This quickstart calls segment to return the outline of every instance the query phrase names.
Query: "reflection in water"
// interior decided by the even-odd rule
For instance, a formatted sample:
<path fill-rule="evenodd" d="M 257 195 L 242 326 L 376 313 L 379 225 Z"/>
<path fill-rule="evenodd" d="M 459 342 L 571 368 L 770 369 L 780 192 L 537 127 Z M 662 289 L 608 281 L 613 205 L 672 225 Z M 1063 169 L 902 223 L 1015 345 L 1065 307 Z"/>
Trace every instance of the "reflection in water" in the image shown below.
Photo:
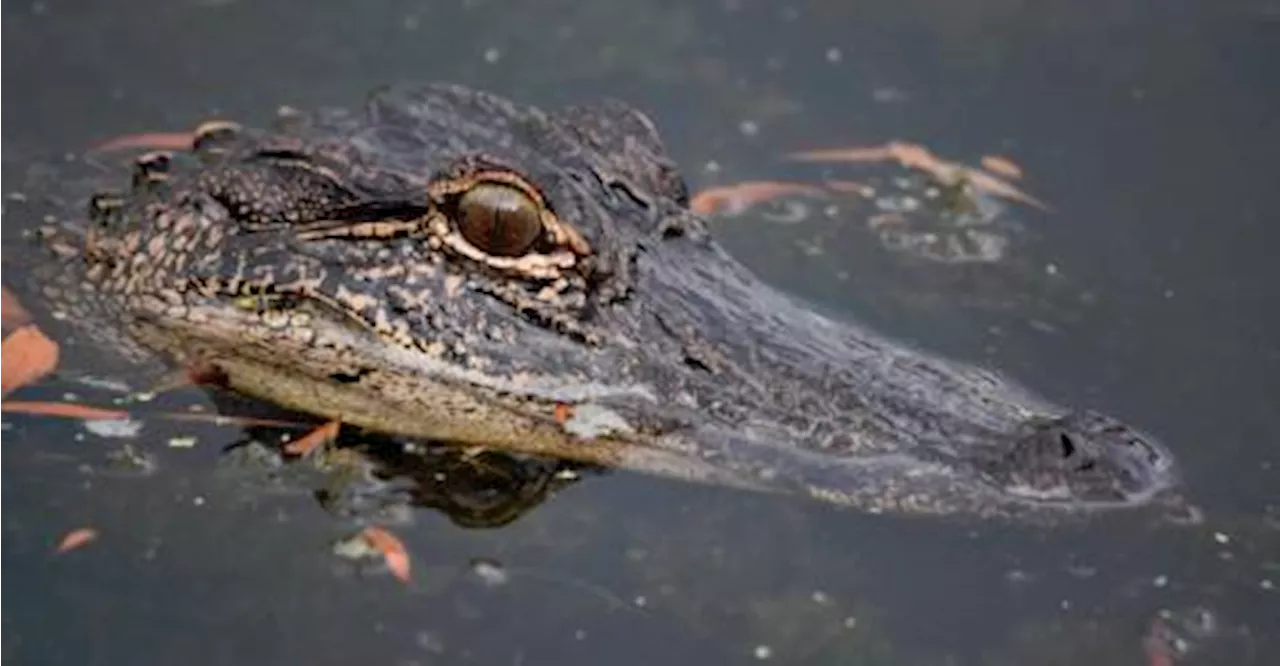
<path fill-rule="evenodd" d="M 550 499 L 560 490 L 578 481 L 584 470 L 572 463 L 486 451 L 473 452 L 444 445 L 399 445 L 389 443 L 385 446 L 370 444 L 351 450 L 360 459 L 342 464 L 368 473 L 343 475 L 344 479 L 335 485 L 316 491 L 315 496 L 328 511 L 345 516 L 371 502 L 377 506 L 400 498 L 414 506 L 434 509 L 443 513 L 457 526 L 469 528 L 495 528 L 510 524 Z"/>
<path fill-rule="evenodd" d="M 311 493 L 324 510 L 341 519 L 394 517 L 411 507 L 433 509 L 447 516 L 452 523 L 464 528 L 496 528 L 508 525 L 551 499 L 557 492 L 577 482 L 585 474 L 597 474 L 605 471 L 577 463 L 436 444 L 412 442 L 373 434 L 346 431 L 334 442 L 311 453 L 305 460 L 286 458 L 279 448 L 263 443 L 280 441 L 279 433 L 260 427 L 226 450 L 224 464 L 260 472 L 285 483 L 311 484 Z M 321 472 L 320 480 L 289 474 L 288 466 L 309 465 Z"/>

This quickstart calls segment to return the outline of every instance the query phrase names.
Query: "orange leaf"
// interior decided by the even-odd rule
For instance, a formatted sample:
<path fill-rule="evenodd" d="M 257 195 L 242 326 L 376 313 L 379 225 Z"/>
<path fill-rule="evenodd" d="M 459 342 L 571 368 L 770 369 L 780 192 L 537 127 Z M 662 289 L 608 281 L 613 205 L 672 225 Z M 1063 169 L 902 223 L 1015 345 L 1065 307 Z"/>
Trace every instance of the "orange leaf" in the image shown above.
<path fill-rule="evenodd" d="M 5 401 L 0 404 L 0 411 L 7 413 L 18 413 L 42 416 L 51 416 L 89 420 L 117 420 L 134 417 L 129 411 L 106 409 L 75 403 L 32 401 Z M 277 427 L 282 428 L 309 428 L 309 424 L 285 420 L 220 414 L 190 413 L 162 413 L 147 415 L 174 421 L 202 422 L 220 425 Z"/>
<path fill-rule="evenodd" d="M 983 168 L 997 175 L 1013 179 L 1021 179 L 1024 174 L 1023 170 L 1015 163 L 1007 157 L 992 155 L 982 157 L 980 162 Z"/>
<path fill-rule="evenodd" d="M 984 172 L 966 167 L 962 167 L 973 185 L 979 189 L 983 190 L 995 196 L 1022 202 L 1045 211 L 1052 211 L 1049 206 L 1031 195 L 1002 180 Z"/>
<path fill-rule="evenodd" d="M 923 171 L 944 182 L 951 180 L 953 173 L 958 170 L 964 174 L 972 185 L 993 195 L 1021 202 L 1048 211 L 1049 207 L 1041 201 L 993 175 L 963 165 L 941 160 L 923 145 L 893 141 L 881 146 L 823 149 L 791 153 L 786 156 L 793 160 L 811 162 L 878 162 L 892 159 L 898 161 L 902 166 Z M 1010 162 L 1007 166 L 1017 167 Z"/>
<path fill-rule="evenodd" d="M 5 328 L 16 328 L 24 325 L 30 322 L 30 316 L 17 298 L 7 289 L 0 288 L 0 293 L 2 293 L 2 302 L 0 302 L 0 320 Z"/>
<path fill-rule="evenodd" d="M 0 411 L 8 413 L 20 413 L 34 415 L 73 418 L 84 420 L 117 420 L 129 418 L 129 413 L 122 410 L 111 410 L 73 403 L 66 403 L 35 401 L 2 401 L 0 405 Z"/>
<path fill-rule="evenodd" d="M 362 532 L 362 536 L 369 545 L 382 553 L 388 568 L 395 577 L 405 583 L 410 582 L 411 563 L 407 550 L 399 538 L 383 528 L 368 525 Z"/>
<path fill-rule="evenodd" d="M 193 139 L 191 133 L 165 132 L 131 134 L 114 137 L 92 146 L 90 150 L 96 152 L 107 152 L 123 150 L 187 150 L 192 147 Z"/>
<path fill-rule="evenodd" d="M 297 439 L 286 444 L 283 448 L 286 453 L 301 456 L 308 455 L 320 446 L 331 441 L 337 437 L 342 423 L 336 419 L 322 425 L 305 434 Z"/>
<path fill-rule="evenodd" d="M 921 170 L 944 182 L 949 179 L 950 172 L 961 169 L 972 185 L 993 195 L 1017 201 L 1048 211 L 1049 207 L 1034 197 L 991 175 L 969 167 L 940 160 L 922 145 L 899 142 L 891 142 L 887 147 L 896 159 L 904 166 Z"/>
<path fill-rule="evenodd" d="M 60 541 L 55 550 L 55 554 L 62 554 L 81 547 L 97 539 L 98 535 L 97 529 L 89 528 L 78 528 L 67 533 Z"/>
<path fill-rule="evenodd" d="M 874 189 L 867 185 L 858 181 L 846 180 L 833 179 L 822 181 L 825 186 L 835 192 L 844 193 L 855 194 L 869 199 L 874 193 Z"/>
<path fill-rule="evenodd" d="M 707 188 L 697 193 L 691 200 L 690 207 L 695 213 L 707 215 L 718 213 L 738 214 L 753 205 L 791 194 L 823 195 L 821 188 L 801 183 L 774 181 L 746 181 L 732 185 Z"/>
<path fill-rule="evenodd" d="M 893 158 L 891 150 L 886 146 L 878 146 L 860 147 L 854 147 L 812 150 L 789 153 L 787 157 L 796 161 L 815 162 L 875 162 L 886 161 Z"/>
<path fill-rule="evenodd" d="M 554 409 L 554 419 L 558 425 L 563 425 L 572 418 L 573 412 L 573 406 L 566 403 L 556 403 Z"/>
<path fill-rule="evenodd" d="M 58 345 L 47 337 L 34 324 L 28 324 L 19 328 L 0 343 L 0 393 L 5 395 L 14 390 L 32 383 L 53 371 L 57 366 L 59 355 Z"/>

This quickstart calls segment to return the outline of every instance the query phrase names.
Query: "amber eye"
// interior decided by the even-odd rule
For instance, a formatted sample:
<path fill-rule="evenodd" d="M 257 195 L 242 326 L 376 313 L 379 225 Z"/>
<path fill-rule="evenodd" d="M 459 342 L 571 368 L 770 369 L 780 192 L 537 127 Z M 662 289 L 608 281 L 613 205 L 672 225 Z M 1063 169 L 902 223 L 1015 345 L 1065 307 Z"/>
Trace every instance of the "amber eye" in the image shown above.
<path fill-rule="evenodd" d="M 461 233 L 466 240 L 477 248 L 491 255 L 509 257 L 520 256 L 528 251 L 543 233 L 539 207 L 527 194 L 511 186 L 492 183 L 478 184 L 463 195 L 459 203 L 457 224 Z"/>

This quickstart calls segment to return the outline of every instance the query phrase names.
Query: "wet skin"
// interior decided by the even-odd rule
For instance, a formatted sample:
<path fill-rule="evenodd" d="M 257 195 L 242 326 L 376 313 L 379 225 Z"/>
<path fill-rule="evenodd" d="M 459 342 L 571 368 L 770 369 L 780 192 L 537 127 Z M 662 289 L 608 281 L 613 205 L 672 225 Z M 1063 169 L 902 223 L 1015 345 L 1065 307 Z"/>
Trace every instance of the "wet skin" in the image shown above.
<path fill-rule="evenodd" d="M 212 362 L 238 392 L 370 430 L 509 452 L 531 453 L 703 482 L 795 494 L 872 511 L 1050 520 L 1097 510 L 1145 506 L 1167 495 L 1177 479 L 1172 454 L 1148 436 L 1108 416 L 1054 405 L 1001 377 L 910 348 L 846 319 L 832 319 L 757 279 L 710 238 L 704 220 L 689 210 L 686 187 L 648 118 L 618 101 L 549 113 L 481 92 L 448 85 L 401 85 L 375 91 L 363 109 L 293 113 L 266 132 L 213 123 L 197 130 L 192 152 L 141 157 L 128 192 L 93 198 L 88 217 L 75 194 L 26 191 L 58 220 L 40 235 L 54 256 L 37 274 L 38 297 L 82 335 L 138 360 L 160 357 L 170 366 Z"/>

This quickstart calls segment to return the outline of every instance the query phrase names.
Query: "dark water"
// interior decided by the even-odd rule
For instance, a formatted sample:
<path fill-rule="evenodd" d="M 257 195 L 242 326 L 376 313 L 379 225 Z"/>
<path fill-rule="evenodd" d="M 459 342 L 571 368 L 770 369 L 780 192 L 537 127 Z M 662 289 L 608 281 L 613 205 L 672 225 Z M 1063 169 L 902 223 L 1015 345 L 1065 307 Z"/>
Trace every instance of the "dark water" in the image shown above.
<path fill-rule="evenodd" d="M 329 547 L 358 521 L 324 511 L 303 474 L 276 483 L 228 464 L 219 451 L 243 436 L 236 429 L 148 420 L 129 445 L 156 459 L 154 475 L 125 471 L 108 459 L 124 445 L 69 421 L 5 415 L 3 656 L 28 664 L 310 663 L 479 664 L 605 663 L 1144 664 L 1153 631 L 1178 663 L 1274 663 L 1280 618 L 1280 497 L 1276 494 L 1280 349 L 1275 301 L 1277 95 L 1273 71 L 1280 52 L 1280 5 L 1266 2 L 1026 3 L 1003 0 L 843 3 L 477 2 L 187 2 L 12 2 L 4 4 L 5 170 L 123 133 L 187 128 L 213 113 L 261 121 L 280 105 L 355 104 L 372 85 L 406 78 L 454 80 L 548 106 L 615 94 L 652 111 L 695 188 L 744 179 L 816 179 L 827 172 L 778 160 L 787 150 L 911 139 L 966 163 L 991 152 L 1011 156 L 1031 175 L 1024 185 L 1055 209 L 1010 208 L 1015 243 L 1001 262 L 968 267 L 912 259 L 883 247 L 864 223 L 869 211 L 847 202 L 793 224 L 778 224 L 772 208 L 719 222 L 720 237 L 764 276 L 836 312 L 857 316 L 921 345 L 998 368 L 1060 401 L 1096 406 L 1161 435 L 1186 465 L 1186 491 L 1205 513 L 1196 527 L 1125 516 L 1055 531 L 876 517 L 809 504 L 620 474 L 584 480 L 500 530 L 463 529 L 425 508 L 384 522 L 406 541 L 416 568 L 410 586 L 338 559 Z M 54 384 L 25 390 L 16 398 L 108 400 L 109 392 Z M 50 555 L 60 535 L 86 524 L 102 532 L 97 542 L 64 556 Z M 34 221 L 9 216 L 5 246 Z M 859 179 L 867 172 L 836 167 L 829 173 Z M 191 449 L 170 445 L 179 435 L 197 437 Z M 189 391 L 167 399 L 187 403 L 206 399 Z"/>

